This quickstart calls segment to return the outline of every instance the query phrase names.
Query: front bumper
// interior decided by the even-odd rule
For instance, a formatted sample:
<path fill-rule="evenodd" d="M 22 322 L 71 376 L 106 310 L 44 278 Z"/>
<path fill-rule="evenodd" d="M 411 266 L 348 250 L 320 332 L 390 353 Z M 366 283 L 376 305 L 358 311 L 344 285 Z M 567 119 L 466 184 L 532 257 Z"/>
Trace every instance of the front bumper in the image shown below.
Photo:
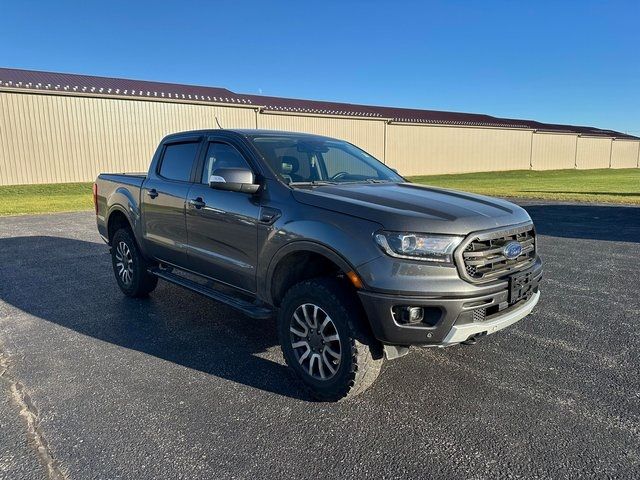
<path fill-rule="evenodd" d="M 418 345 L 446 346 L 462 342 L 477 335 L 494 333 L 516 322 L 529 314 L 539 300 L 540 294 L 536 287 L 527 298 L 510 305 L 508 289 L 503 281 L 499 290 L 487 293 L 473 295 L 468 293 L 458 295 L 408 296 L 367 291 L 359 291 L 359 296 L 370 323 L 374 336 L 384 344 L 401 346 Z M 416 325 L 399 323 L 397 315 L 394 315 L 394 307 L 409 306 L 423 307 L 425 312 L 429 312 L 431 319 L 430 323 L 421 323 Z M 531 269 L 532 275 L 537 285 L 542 277 L 542 265 L 539 261 Z"/>
<path fill-rule="evenodd" d="M 538 302 L 540 297 L 539 291 L 521 305 L 494 319 L 481 322 L 458 325 L 454 325 L 442 342 L 443 346 L 456 344 L 481 334 L 489 335 L 505 328 L 515 323 L 530 314 Z"/>

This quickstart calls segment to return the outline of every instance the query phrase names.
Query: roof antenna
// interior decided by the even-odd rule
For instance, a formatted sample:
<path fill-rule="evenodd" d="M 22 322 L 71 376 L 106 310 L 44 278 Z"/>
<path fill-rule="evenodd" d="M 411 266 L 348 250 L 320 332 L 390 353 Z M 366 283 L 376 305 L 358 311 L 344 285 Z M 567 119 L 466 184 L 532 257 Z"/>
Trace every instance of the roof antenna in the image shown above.
<path fill-rule="evenodd" d="M 223 128 L 218 120 L 217 116 L 214 117 L 217 125 L 219 129 L 223 129 Z"/>

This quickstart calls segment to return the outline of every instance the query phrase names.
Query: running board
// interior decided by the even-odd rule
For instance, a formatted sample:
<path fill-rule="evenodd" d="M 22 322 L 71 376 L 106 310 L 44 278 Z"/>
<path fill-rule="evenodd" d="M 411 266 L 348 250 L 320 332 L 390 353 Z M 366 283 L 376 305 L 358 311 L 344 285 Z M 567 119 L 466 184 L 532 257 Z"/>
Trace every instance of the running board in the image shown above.
<path fill-rule="evenodd" d="M 267 319 L 272 316 L 273 310 L 265 306 L 257 305 L 243 299 L 231 296 L 227 294 L 198 283 L 160 268 L 152 268 L 147 271 L 152 274 L 162 279 L 227 305 L 240 311 L 251 318 L 260 319 Z"/>

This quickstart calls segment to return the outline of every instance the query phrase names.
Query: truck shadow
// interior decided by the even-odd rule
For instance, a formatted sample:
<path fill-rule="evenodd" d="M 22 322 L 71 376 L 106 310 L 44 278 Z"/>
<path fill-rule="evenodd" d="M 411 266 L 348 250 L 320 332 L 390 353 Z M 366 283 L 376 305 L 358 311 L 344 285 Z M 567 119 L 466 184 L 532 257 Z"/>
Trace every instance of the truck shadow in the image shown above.
<path fill-rule="evenodd" d="M 121 294 L 114 280 L 109 256 L 105 245 L 73 239 L 47 236 L 0 238 L 0 298 L 5 302 L 27 313 L 84 335 L 128 349 L 134 350 L 196 370 L 259 389 L 298 399 L 309 399 L 297 386 L 284 365 L 259 356 L 278 344 L 274 319 L 260 321 L 251 319 L 227 307 L 162 281 L 148 299 L 130 299 Z"/>
<path fill-rule="evenodd" d="M 535 224 L 537 233 L 545 236 L 611 241 L 632 242 L 640 242 L 640 208 L 636 207 L 581 204 L 548 204 L 532 201 L 530 202 L 518 202 L 531 216 Z"/>

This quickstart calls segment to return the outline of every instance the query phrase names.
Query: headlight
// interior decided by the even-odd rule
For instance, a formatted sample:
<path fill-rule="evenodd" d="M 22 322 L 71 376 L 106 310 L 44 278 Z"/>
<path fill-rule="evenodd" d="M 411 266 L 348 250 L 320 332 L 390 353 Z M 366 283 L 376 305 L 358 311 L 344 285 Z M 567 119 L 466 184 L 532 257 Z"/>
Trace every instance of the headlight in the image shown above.
<path fill-rule="evenodd" d="M 460 244 L 464 237 L 445 235 L 436 235 L 416 233 L 390 232 L 380 232 L 375 235 L 375 239 L 379 246 L 389 255 L 394 257 L 434 262 L 445 264 L 453 264 L 452 254 L 456 247 Z"/>

